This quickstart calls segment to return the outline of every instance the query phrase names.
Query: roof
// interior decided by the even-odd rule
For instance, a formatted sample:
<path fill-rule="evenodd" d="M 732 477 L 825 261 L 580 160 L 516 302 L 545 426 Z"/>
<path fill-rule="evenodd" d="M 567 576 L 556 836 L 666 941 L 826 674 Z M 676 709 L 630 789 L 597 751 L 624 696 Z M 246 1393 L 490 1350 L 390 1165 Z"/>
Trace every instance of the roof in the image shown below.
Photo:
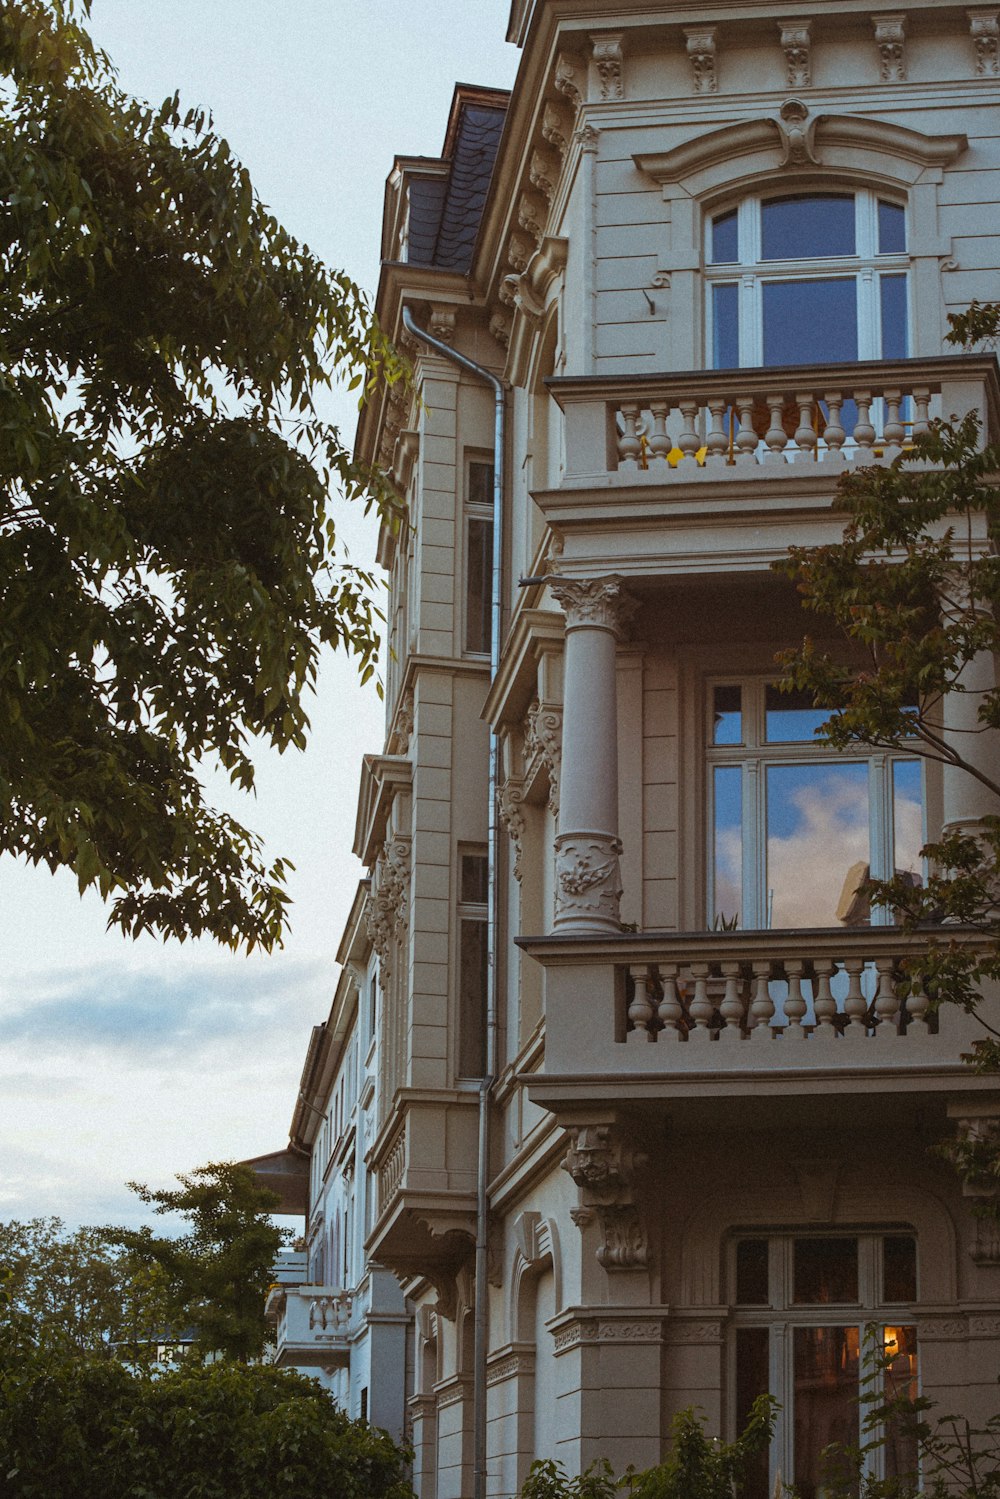
<path fill-rule="evenodd" d="M 445 139 L 444 158 L 450 164 L 447 177 L 412 177 L 409 188 L 409 214 L 407 260 L 411 264 L 467 272 L 471 267 L 473 251 L 500 139 L 509 95 L 504 91 L 457 84 Z"/>

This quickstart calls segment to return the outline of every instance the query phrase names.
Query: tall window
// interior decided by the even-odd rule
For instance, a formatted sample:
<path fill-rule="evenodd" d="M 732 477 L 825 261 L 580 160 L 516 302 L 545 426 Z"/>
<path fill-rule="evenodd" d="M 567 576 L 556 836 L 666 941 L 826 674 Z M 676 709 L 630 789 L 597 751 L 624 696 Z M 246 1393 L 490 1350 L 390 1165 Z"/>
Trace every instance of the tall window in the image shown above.
<path fill-rule="evenodd" d="M 491 649 L 492 619 L 493 500 L 494 468 L 492 462 L 470 459 L 467 463 L 464 515 L 466 570 L 464 644 L 465 651 L 474 654 L 489 654 Z"/>
<path fill-rule="evenodd" d="M 716 682 L 709 687 L 709 795 L 711 811 L 709 923 L 747 929 L 815 927 L 888 923 L 890 913 L 869 908 L 856 891 L 866 878 L 890 878 L 894 872 L 909 874 L 916 883 L 921 877 L 920 849 L 924 839 L 921 761 L 891 752 L 836 753 L 815 738 L 828 713 L 814 708 L 808 695 L 782 694 L 773 683 L 753 679 L 741 682 Z"/>
<path fill-rule="evenodd" d="M 829 1444 L 858 1445 L 865 1411 L 892 1396 L 916 1397 L 918 1390 L 917 1338 L 911 1308 L 917 1297 L 917 1243 L 911 1234 L 891 1232 L 844 1235 L 781 1235 L 739 1238 L 730 1246 L 733 1322 L 732 1404 L 735 1426 L 742 1427 L 754 1398 L 769 1391 L 781 1405 L 769 1459 L 760 1462 L 743 1492 L 747 1499 L 768 1499 L 778 1475 L 804 1499 L 818 1499 L 830 1485 Z M 885 1432 L 885 1444 L 865 1457 L 867 1470 L 875 1478 L 889 1479 L 916 1472 L 917 1452 L 912 1436 L 895 1427 Z"/>
<path fill-rule="evenodd" d="M 715 368 L 849 362 L 868 359 L 906 357 L 909 348 L 905 211 L 902 205 L 866 190 L 751 198 L 711 218 L 707 226 L 708 315 L 711 362 Z"/>
<path fill-rule="evenodd" d="M 458 1065 L 459 1075 L 467 1077 L 483 1077 L 486 1065 L 486 1013 L 488 977 L 487 902 L 488 861 L 484 854 L 464 852 L 459 855 L 459 893 L 458 918 L 459 950 L 459 993 L 458 998 L 459 1046 Z"/>

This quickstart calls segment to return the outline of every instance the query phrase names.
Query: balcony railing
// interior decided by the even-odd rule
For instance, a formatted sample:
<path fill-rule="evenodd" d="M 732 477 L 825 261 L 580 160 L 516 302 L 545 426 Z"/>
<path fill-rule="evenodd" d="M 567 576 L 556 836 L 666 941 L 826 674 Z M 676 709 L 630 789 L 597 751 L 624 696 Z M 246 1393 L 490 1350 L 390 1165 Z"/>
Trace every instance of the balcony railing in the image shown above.
<path fill-rule="evenodd" d="M 807 472 L 807 464 L 833 474 L 847 466 L 891 462 L 936 418 L 978 411 L 984 443 L 1000 435 L 1000 386 L 994 356 L 959 355 L 936 358 L 634 376 L 553 377 L 546 383 L 566 416 L 567 483 L 701 482 Z"/>
<path fill-rule="evenodd" d="M 277 1317 L 276 1340 L 278 1362 L 305 1364 L 334 1365 L 349 1361 L 350 1334 L 354 1301 L 352 1293 L 338 1287 L 300 1285 L 286 1287 L 272 1293 L 268 1301 L 269 1311 Z"/>

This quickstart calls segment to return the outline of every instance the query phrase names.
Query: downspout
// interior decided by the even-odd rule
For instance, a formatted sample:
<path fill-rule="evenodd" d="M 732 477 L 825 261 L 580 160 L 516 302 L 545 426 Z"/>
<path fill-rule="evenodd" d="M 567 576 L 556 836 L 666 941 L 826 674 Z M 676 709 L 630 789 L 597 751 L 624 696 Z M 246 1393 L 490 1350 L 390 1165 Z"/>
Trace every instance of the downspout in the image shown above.
<path fill-rule="evenodd" d="M 475 1328 L 473 1406 L 474 1430 L 474 1499 L 485 1499 L 487 1443 L 486 1373 L 488 1346 L 487 1236 L 489 1209 L 490 1119 L 490 1092 L 495 1078 L 498 1047 L 497 879 L 499 741 L 492 723 L 489 731 L 488 812 L 487 964 L 486 1061 L 479 1092 L 476 1237 L 475 1254 Z M 495 401 L 494 440 L 493 550 L 492 554 L 490 684 L 495 682 L 499 667 L 501 622 L 502 508 L 504 486 L 505 396 L 502 380 L 414 323 L 409 306 L 404 305 L 402 319 L 406 331 L 448 360 L 492 387 Z"/>

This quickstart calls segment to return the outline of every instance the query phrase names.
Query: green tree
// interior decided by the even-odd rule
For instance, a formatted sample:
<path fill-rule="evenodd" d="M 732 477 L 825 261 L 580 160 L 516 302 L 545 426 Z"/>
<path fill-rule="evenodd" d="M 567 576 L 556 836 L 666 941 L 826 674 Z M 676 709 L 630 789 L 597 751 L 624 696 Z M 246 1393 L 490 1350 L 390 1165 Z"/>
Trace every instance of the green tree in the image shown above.
<path fill-rule="evenodd" d="M 363 681 L 373 673 L 378 638 L 369 576 L 340 562 L 328 499 L 333 488 L 393 516 L 396 497 L 379 473 L 354 463 L 316 403 L 341 376 L 362 394 L 406 374 L 350 278 L 329 270 L 283 229 L 255 194 L 248 174 L 201 113 L 183 112 L 176 96 L 153 109 L 120 91 L 109 61 L 88 39 L 76 0 L 8 0 L 0 9 L 0 420 L 0 851 L 74 871 L 81 890 L 92 886 L 112 902 L 109 920 L 130 934 L 208 935 L 229 946 L 274 946 L 286 928 L 285 861 L 266 862 L 256 835 L 206 802 L 198 767 L 219 765 L 241 789 L 254 786 L 251 744 L 302 747 L 308 727 L 303 695 L 314 686 L 321 647 L 333 644 L 355 654 Z"/>
<path fill-rule="evenodd" d="M 167 1323 L 168 1303 L 162 1273 L 139 1263 L 108 1243 L 103 1230 L 85 1227 L 69 1233 L 59 1218 L 0 1223 L 0 1275 L 3 1279 L 4 1300 L 0 1316 L 25 1347 L 60 1354 L 84 1354 L 142 1362 L 155 1359 L 157 1336 Z"/>
<path fill-rule="evenodd" d="M 7 1499 L 172 1499 L 181 1495 L 217 1499 L 414 1499 L 404 1473 L 408 1454 L 397 1448 L 386 1434 L 346 1417 L 316 1381 L 265 1365 L 185 1364 L 153 1378 L 117 1363 L 80 1356 L 42 1361 L 13 1347 L 0 1326 L 0 1486 Z"/>
<path fill-rule="evenodd" d="M 180 1214 L 189 1224 L 188 1232 L 176 1237 L 156 1236 L 148 1225 L 137 1230 L 103 1229 L 105 1241 L 126 1253 L 131 1264 L 155 1276 L 164 1287 L 167 1322 L 176 1332 L 191 1331 L 193 1352 L 244 1361 L 260 1357 L 270 1337 L 263 1309 L 278 1250 L 291 1236 L 288 1230 L 276 1226 L 269 1215 L 280 1203 L 277 1194 L 258 1185 L 250 1167 L 233 1163 L 210 1163 L 178 1178 L 180 1188 L 154 1190 L 132 1182 L 129 1187 L 157 1214 Z"/>

